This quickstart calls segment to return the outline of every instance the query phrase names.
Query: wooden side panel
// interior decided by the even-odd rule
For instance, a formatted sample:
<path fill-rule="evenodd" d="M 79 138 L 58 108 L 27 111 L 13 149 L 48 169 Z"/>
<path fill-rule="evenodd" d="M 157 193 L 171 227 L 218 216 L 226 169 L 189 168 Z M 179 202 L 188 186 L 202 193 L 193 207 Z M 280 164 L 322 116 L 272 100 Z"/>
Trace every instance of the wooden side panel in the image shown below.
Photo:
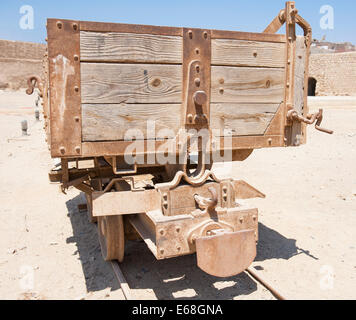
<path fill-rule="evenodd" d="M 170 133 L 167 138 L 173 138 L 178 132 L 180 125 L 180 104 L 121 104 L 112 104 L 108 105 L 102 104 L 82 104 L 83 131 L 83 141 L 107 141 L 124 140 L 126 134 L 129 129 L 132 134 L 142 132 L 143 138 L 135 137 L 139 140 L 150 138 L 152 135 L 162 139 L 167 137 L 167 133 Z M 153 133 L 148 136 L 148 131 Z M 152 122 L 154 120 L 154 128 Z"/>
<path fill-rule="evenodd" d="M 143 64 L 90 63 L 81 63 L 82 85 L 82 103 L 112 103 L 116 104 L 125 103 L 181 103 L 182 99 L 182 69 L 181 65 L 165 65 Z"/>
<path fill-rule="evenodd" d="M 175 65 L 120 64 L 94 63 L 82 63 L 81 67 L 82 81 L 82 103 L 91 103 L 178 103 L 182 103 L 182 75 L 181 66 Z M 284 69 L 233 67 L 216 67 L 212 67 L 211 82 L 212 90 L 211 97 L 212 103 L 231 102 L 237 103 L 241 102 L 260 103 L 280 103 L 284 97 Z"/>
<path fill-rule="evenodd" d="M 262 42 L 230 39 L 212 39 L 212 65 L 241 66 L 268 67 L 282 68 L 285 67 L 285 44 L 283 43 Z"/>
<path fill-rule="evenodd" d="M 211 127 L 215 136 L 223 136 L 225 135 L 240 136 L 263 135 L 268 127 L 271 121 L 278 110 L 279 104 L 228 104 L 225 103 L 221 104 L 212 104 L 211 109 Z"/>
<path fill-rule="evenodd" d="M 219 103 L 226 102 L 237 103 L 241 102 L 254 103 L 281 103 L 284 99 L 284 81 L 285 73 L 284 69 L 262 68 L 230 67 L 212 66 L 211 85 L 212 89 L 211 94 L 211 99 L 212 103 Z"/>
<path fill-rule="evenodd" d="M 125 33 L 117 33 L 111 32 L 107 33 L 80 31 L 81 61 L 101 61 L 124 62 L 147 63 L 165 63 L 178 64 L 182 63 L 182 37 L 176 36 L 171 36 L 147 34 Z"/>

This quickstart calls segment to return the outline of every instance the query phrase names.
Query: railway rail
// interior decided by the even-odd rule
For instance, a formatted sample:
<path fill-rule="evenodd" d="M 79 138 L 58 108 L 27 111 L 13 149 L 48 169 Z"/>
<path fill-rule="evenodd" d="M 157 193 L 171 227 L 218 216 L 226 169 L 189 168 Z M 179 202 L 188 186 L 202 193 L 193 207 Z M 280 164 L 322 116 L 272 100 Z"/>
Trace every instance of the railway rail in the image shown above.
<path fill-rule="evenodd" d="M 127 281 L 120 267 L 119 263 L 115 260 L 116 261 L 110 261 L 112 267 L 116 278 L 122 290 L 125 300 L 135 300 L 134 295 L 131 290 Z M 249 268 L 244 272 L 251 278 L 256 282 L 257 282 L 264 286 L 276 299 L 281 300 L 287 300 L 284 295 L 283 295 L 276 289 L 264 279 L 264 278 L 251 268 Z"/>

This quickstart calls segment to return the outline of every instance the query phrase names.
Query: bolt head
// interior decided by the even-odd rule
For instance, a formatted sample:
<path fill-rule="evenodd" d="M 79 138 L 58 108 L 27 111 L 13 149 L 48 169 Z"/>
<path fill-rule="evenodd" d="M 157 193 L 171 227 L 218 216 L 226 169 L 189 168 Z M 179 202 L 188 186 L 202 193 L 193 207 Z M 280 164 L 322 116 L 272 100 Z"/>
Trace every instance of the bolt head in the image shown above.
<path fill-rule="evenodd" d="M 202 105 L 206 103 L 208 98 L 206 93 L 204 92 L 206 91 L 198 91 L 194 93 L 193 98 L 193 99 L 196 104 L 201 106 Z"/>

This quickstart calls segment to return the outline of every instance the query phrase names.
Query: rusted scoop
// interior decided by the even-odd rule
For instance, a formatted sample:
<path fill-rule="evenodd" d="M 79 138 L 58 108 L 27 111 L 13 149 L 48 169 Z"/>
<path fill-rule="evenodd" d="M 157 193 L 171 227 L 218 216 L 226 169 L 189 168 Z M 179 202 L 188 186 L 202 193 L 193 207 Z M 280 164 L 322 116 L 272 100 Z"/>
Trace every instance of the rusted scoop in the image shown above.
<path fill-rule="evenodd" d="M 214 230 L 212 235 L 196 239 L 197 265 L 205 272 L 213 276 L 220 277 L 230 277 L 239 274 L 247 269 L 253 262 L 256 256 L 256 244 L 254 232 L 253 230 L 248 230 L 236 232 L 226 232 L 223 230 Z"/>

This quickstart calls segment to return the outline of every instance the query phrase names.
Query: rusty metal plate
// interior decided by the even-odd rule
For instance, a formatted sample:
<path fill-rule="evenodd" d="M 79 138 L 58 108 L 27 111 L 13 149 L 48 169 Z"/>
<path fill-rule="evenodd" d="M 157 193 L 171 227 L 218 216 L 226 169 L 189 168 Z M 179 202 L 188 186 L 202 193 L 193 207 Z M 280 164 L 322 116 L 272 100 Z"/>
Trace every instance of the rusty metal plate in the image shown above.
<path fill-rule="evenodd" d="M 189 127 L 209 127 L 210 118 L 211 65 L 211 30 L 195 29 L 191 29 L 183 28 L 183 102 L 185 105 L 185 125 Z"/>
<path fill-rule="evenodd" d="M 247 269 L 253 262 L 256 256 L 256 246 L 254 230 L 249 230 L 232 233 L 224 233 L 196 239 L 197 263 L 200 269 L 213 276 L 220 277 L 230 277 L 239 274 Z"/>
<path fill-rule="evenodd" d="M 79 21 L 48 19 L 47 23 L 48 41 L 49 79 L 50 101 L 51 152 L 52 157 L 59 157 L 80 156 L 82 152 L 81 143 L 81 105 L 80 82 L 80 42 Z"/>

